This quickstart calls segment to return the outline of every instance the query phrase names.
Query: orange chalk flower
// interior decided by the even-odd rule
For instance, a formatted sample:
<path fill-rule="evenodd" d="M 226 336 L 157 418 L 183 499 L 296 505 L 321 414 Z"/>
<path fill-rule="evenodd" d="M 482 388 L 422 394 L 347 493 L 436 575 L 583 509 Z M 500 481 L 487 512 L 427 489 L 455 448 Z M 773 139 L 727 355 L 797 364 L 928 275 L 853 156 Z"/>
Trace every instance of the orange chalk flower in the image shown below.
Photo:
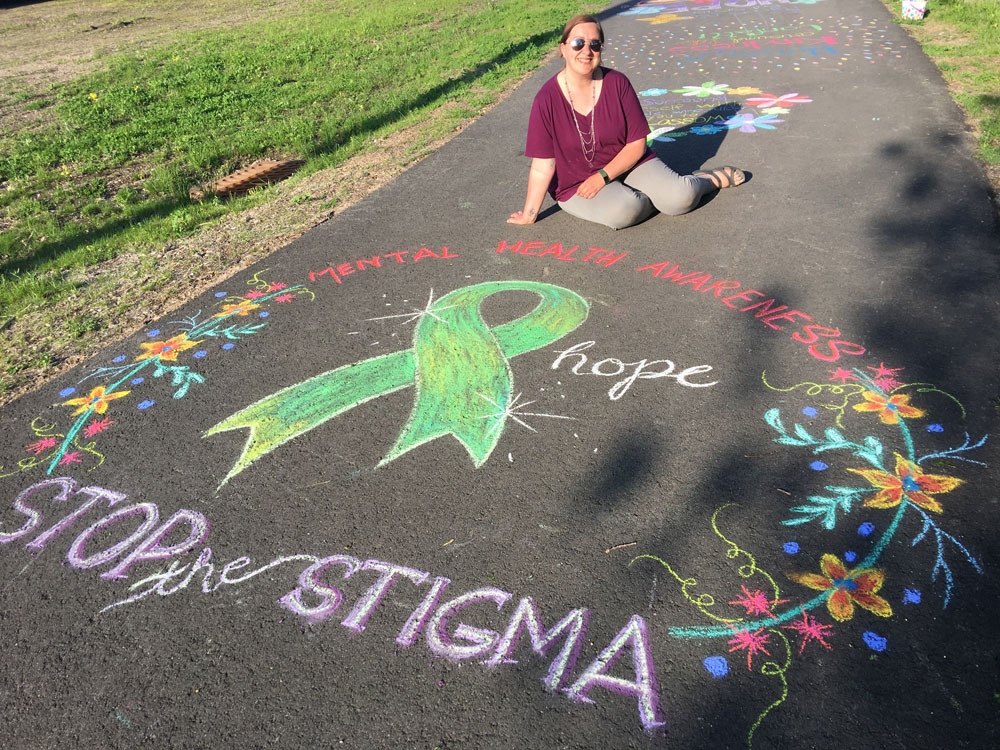
<path fill-rule="evenodd" d="M 194 341 L 190 341 L 186 338 L 186 334 L 179 334 L 179 335 L 163 341 L 141 343 L 140 346 L 146 350 L 142 355 L 136 357 L 135 361 L 145 360 L 158 357 L 162 360 L 176 361 L 179 353 L 195 346 L 200 342 Z"/>
<path fill-rule="evenodd" d="M 111 393 L 106 393 L 105 386 L 97 386 L 86 396 L 68 400 L 62 404 L 65 405 L 78 406 L 71 416 L 76 416 L 91 409 L 98 414 L 104 414 L 107 410 L 109 401 L 123 397 L 130 393 L 130 391 L 123 391 Z"/>
<path fill-rule="evenodd" d="M 909 405 L 909 395 L 899 394 L 889 397 L 870 391 L 864 391 L 863 396 L 865 403 L 857 404 L 852 407 L 859 412 L 877 412 L 882 423 L 890 425 L 898 423 L 900 418 L 917 418 L 925 415 L 925 411 Z"/>
<path fill-rule="evenodd" d="M 904 497 L 916 505 L 926 510 L 941 513 L 943 509 L 940 503 L 929 495 L 940 494 L 951 491 L 963 483 L 963 480 L 949 476 L 925 474 L 919 466 L 896 453 L 895 475 L 872 469 L 847 469 L 863 477 L 880 491 L 864 502 L 864 507 L 883 508 L 890 508 L 898 506 Z"/>
<path fill-rule="evenodd" d="M 829 612 L 837 620 L 842 622 L 853 618 L 855 604 L 881 617 L 888 617 L 892 615 L 891 605 L 883 598 L 877 595 L 885 580 L 885 573 L 880 569 L 857 569 L 850 572 L 834 554 L 824 554 L 821 560 L 822 575 L 811 573 L 787 573 L 789 578 L 812 589 L 831 592 L 826 601 Z"/>
<path fill-rule="evenodd" d="M 248 316 L 250 311 L 261 307 L 260 305 L 247 302 L 223 305 L 223 311 L 211 317 L 218 318 L 223 318 L 231 315 Z"/>

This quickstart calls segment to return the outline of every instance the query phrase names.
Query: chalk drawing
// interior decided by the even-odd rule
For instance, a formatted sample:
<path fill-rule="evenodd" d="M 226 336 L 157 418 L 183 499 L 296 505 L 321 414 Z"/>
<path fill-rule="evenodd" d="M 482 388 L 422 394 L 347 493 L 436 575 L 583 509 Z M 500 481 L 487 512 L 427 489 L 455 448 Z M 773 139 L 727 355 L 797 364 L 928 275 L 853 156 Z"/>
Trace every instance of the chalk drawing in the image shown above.
<path fill-rule="evenodd" d="M 775 387 L 762 375 L 765 386 L 774 391 L 809 398 L 808 407 L 794 410 L 818 421 L 825 417 L 830 426 L 808 428 L 798 423 L 787 429 L 777 408 L 766 411 L 763 421 L 778 434 L 773 442 L 823 455 L 831 466 L 835 455 L 845 455 L 844 473 L 864 478 L 866 486 L 825 486 L 825 494 L 808 495 L 804 504 L 791 506 L 792 517 L 780 523 L 806 531 L 809 525 L 824 532 L 834 531 L 848 514 L 893 511 L 877 537 L 875 523 L 866 520 L 857 527 L 859 537 L 874 540 L 857 565 L 847 565 L 839 556 L 805 541 L 783 544 L 783 552 L 818 557 L 817 570 L 792 570 L 785 577 L 802 587 L 799 597 L 783 596 L 775 579 L 759 567 L 754 557 L 721 532 L 718 519 L 731 504 L 719 507 L 710 520 L 714 534 L 727 544 L 726 557 L 746 561 L 736 569 L 737 575 L 754 583 L 741 583 L 737 595 L 724 598 L 705 592 L 693 595 L 698 579 L 677 573 L 669 561 L 650 553 L 634 557 L 629 566 L 652 561 L 666 569 L 680 585 L 680 594 L 717 625 L 666 628 L 667 636 L 710 641 L 725 638 L 730 653 L 746 654 L 747 669 L 754 672 L 756 660 L 772 657 L 771 650 L 779 640 L 785 649 L 784 665 L 771 658 L 758 669 L 781 682 L 780 696 L 766 707 L 749 729 L 748 745 L 765 717 L 787 700 L 788 686 L 784 676 L 794 654 L 784 631 L 790 631 L 798 637 L 797 657 L 805 658 L 809 644 L 827 652 L 833 649 L 834 626 L 812 612 L 822 607 L 833 622 L 843 627 L 867 616 L 889 618 L 895 615 L 885 589 L 893 572 L 878 565 L 887 547 L 903 533 L 904 521 L 916 521 L 918 528 L 906 548 L 934 538 L 936 556 L 930 579 L 939 584 L 943 609 L 951 602 L 955 581 L 948 552 L 955 554 L 980 575 L 983 566 L 956 537 L 942 529 L 933 516 L 947 514 L 947 500 L 941 498 L 964 486 L 964 479 L 926 472 L 920 464 L 934 456 L 945 456 L 977 465 L 986 465 L 964 455 L 985 445 L 987 435 L 975 443 L 966 432 L 961 445 L 945 450 L 920 451 L 909 423 L 929 418 L 935 398 L 964 417 L 964 409 L 954 397 L 927 383 L 903 383 L 895 377 L 903 368 L 874 367 L 829 370 L 833 383 L 803 382 L 790 387 Z M 905 580 L 915 574 L 909 565 L 896 574 L 891 593 L 910 605 L 921 602 L 920 592 Z M 861 637 L 872 652 L 886 651 L 888 639 L 868 629 Z M 712 656 L 704 659 L 707 672 L 717 678 L 727 673 Z M 861 429 L 861 439 L 848 439 L 846 422 Z M 853 564 L 859 555 L 850 550 L 843 559 Z M 884 435 L 867 433 L 876 429 L 895 437 L 895 446 Z M 727 601 L 733 612 L 717 607 L 719 601 Z M 851 466 L 860 460 L 865 467 Z"/>
<path fill-rule="evenodd" d="M 223 484 L 254 462 L 288 441 L 369 400 L 413 386 L 415 390 L 413 409 L 397 440 L 379 465 L 383 466 L 427 442 L 449 434 L 459 441 L 478 468 L 487 460 L 498 443 L 516 402 L 510 358 L 554 343 L 580 325 L 588 315 L 588 303 L 578 294 L 554 285 L 528 281 L 486 282 L 452 291 L 417 314 L 412 348 L 339 367 L 281 390 L 245 408 L 207 430 L 204 438 L 229 430 L 250 428 L 242 454 L 223 480 Z M 530 291 L 542 298 L 534 310 L 514 320 L 491 329 L 480 316 L 479 307 L 489 296 L 512 291 Z"/>
<path fill-rule="evenodd" d="M 717 280 L 713 282 L 711 274 L 700 271 L 682 271 L 678 265 L 669 260 L 639 267 L 635 272 L 649 274 L 650 278 L 674 283 L 678 287 L 686 286 L 702 294 L 709 292 L 725 306 L 743 312 L 753 311 L 754 317 L 773 330 L 782 331 L 787 329 L 778 321 L 790 321 L 798 325 L 800 320 L 813 321 L 812 315 L 779 303 L 776 298 L 760 299 L 769 296 L 763 292 L 753 289 L 738 291 L 743 285 L 739 282 L 731 280 Z M 792 340 L 807 346 L 810 355 L 825 362 L 837 361 L 842 355 L 859 356 L 865 353 L 865 347 L 842 338 L 840 329 L 816 325 L 810 322 L 791 334 Z"/>
<path fill-rule="evenodd" d="M 626 73 L 641 74 L 645 81 L 685 75 L 754 75 L 768 73 L 790 74 L 817 67 L 828 73 L 835 74 L 861 64 L 878 64 L 890 58 L 901 59 L 909 45 L 894 41 L 884 21 L 853 16 L 779 18 L 773 15 L 750 18 L 744 16 L 687 18 L 695 23 L 677 24 L 688 12 L 679 11 L 659 16 L 665 20 L 658 22 L 653 15 L 640 19 L 651 25 L 647 30 L 623 34 L 608 40 L 608 59 L 612 66 Z"/>
<path fill-rule="evenodd" d="M 689 367 L 677 372 L 673 361 L 667 359 L 657 360 L 642 360 L 627 363 L 615 358 L 608 358 L 597 360 L 587 368 L 588 358 L 582 352 L 594 346 L 596 341 L 584 341 L 565 350 L 555 351 L 558 356 L 550 367 L 554 370 L 558 370 L 564 361 L 570 356 L 570 372 L 575 375 L 591 375 L 605 377 L 616 377 L 633 368 L 623 379 L 615 383 L 608 392 L 609 399 L 619 401 L 638 379 L 657 379 L 667 377 L 672 378 L 680 385 L 692 388 L 712 387 L 719 381 L 703 382 L 692 382 L 687 378 L 709 372 L 714 368 L 708 365 L 700 365 Z"/>
<path fill-rule="evenodd" d="M 670 14 L 689 13 L 698 15 L 720 15 L 728 13 L 740 13 L 749 8 L 761 7 L 771 12 L 789 11 L 794 12 L 802 12 L 795 6 L 812 6 L 824 0 L 644 0 L 617 15 L 636 16 L 641 20 L 656 25 L 661 16 Z"/>
<path fill-rule="evenodd" d="M 207 517 L 195 511 L 181 508 L 160 524 L 160 507 L 151 501 L 125 505 L 126 493 L 94 486 L 81 487 L 73 477 L 47 478 L 19 492 L 12 509 L 27 519 L 18 530 L 0 532 L 0 546 L 28 539 L 40 529 L 52 503 L 60 516 L 75 499 L 83 501 L 25 544 L 25 551 L 36 555 L 87 514 L 98 515 L 103 507 L 113 508 L 78 534 L 68 546 L 66 561 L 77 571 L 108 568 L 98 576 L 109 584 L 128 577 L 135 567 L 170 560 L 169 566 L 128 585 L 129 595 L 104 607 L 101 612 L 138 602 L 151 596 L 168 597 L 184 591 L 201 575 L 200 593 L 208 596 L 224 586 L 237 585 L 289 563 L 305 563 L 294 588 L 275 603 L 313 625 L 329 620 L 351 595 L 355 602 L 339 625 L 356 637 L 364 632 L 372 616 L 397 617 L 398 607 L 380 607 L 387 598 L 394 597 L 394 605 L 413 602 L 413 592 L 431 583 L 396 635 L 395 646 L 414 646 L 422 634 L 429 653 L 456 662 L 476 661 L 489 669 L 517 663 L 516 654 L 527 652 L 534 661 L 549 662 L 541 685 L 578 702 L 595 703 L 597 687 L 634 700 L 641 725 L 650 730 L 664 725 L 647 625 L 641 616 L 633 615 L 592 662 L 573 676 L 582 646 L 595 635 L 587 633 L 591 612 L 585 608 L 572 609 L 550 628 L 546 628 L 538 606 L 529 595 L 520 599 L 502 628 L 480 627 L 483 611 L 501 613 L 513 598 L 513 594 L 491 586 L 475 588 L 440 602 L 452 580 L 404 565 L 338 553 L 332 555 L 296 554 L 280 556 L 254 568 L 250 557 L 239 556 L 216 569 L 212 548 L 206 544 L 211 529 Z M 89 549 L 98 533 L 103 540 L 120 521 L 141 516 L 140 525 L 104 550 Z M 632 679 L 608 674 L 614 663 L 631 652 Z M 324 579 L 334 567 L 346 584 L 335 586 Z M 346 587 L 360 581 L 361 590 L 346 594 Z M 166 543 L 168 537 L 175 540 L 186 529 L 183 540 Z M 525 634 L 529 648 L 518 647 Z M 194 554 L 194 562 L 182 561 Z"/>
<path fill-rule="evenodd" d="M 24 452 L 32 454 L 18 460 L 15 468 L 0 467 L 0 479 L 42 467 L 48 476 L 58 467 L 82 464 L 92 471 L 105 463 L 106 456 L 97 449 L 97 441 L 92 439 L 111 429 L 118 421 L 105 415 L 123 408 L 128 398 L 136 393 L 135 388 L 123 388 L 126 384 L 134 386 L 148 383 L 147 377 L 169 379 L 175 400 L 185 398 L 191 387 L 203 384 L 206 378 L 186 364 L 180 364 L 182 355 L 202 359 L 207 356 L 210 341 L 226 341 L 222 349 L 232 349 L 231 343 L 258 333 L 268 324 L 264 320 L 268 306 L 286 304 L 299 297 L 313 297 L 312 293 L 303 286 L 266 281 L 263 269 L 246 282 L 250 289 L 242 295 L 216 294 L 218 311 L 203 318 L 202 311 L 169 324 L 177 327 L 171 336 L 158 329 L 147 331 L 147 337 L 155 340 L 139 343 L 139 353 L 115 355 L 110 366 L 100 366 L 85 374 L 75 387 L 60 389 L 59 394 L 63 406 L 74 408 L 69 417 L 76 417 L 67 428 L 60 428 L 58 421 L 47 421 L 38 416 L 30 422 L 30 430 L 35 439 L 24 446 Z M 143 399 L 134 406 L 138 411 L 146 411 L 155 405 L 155 400 Z"/>

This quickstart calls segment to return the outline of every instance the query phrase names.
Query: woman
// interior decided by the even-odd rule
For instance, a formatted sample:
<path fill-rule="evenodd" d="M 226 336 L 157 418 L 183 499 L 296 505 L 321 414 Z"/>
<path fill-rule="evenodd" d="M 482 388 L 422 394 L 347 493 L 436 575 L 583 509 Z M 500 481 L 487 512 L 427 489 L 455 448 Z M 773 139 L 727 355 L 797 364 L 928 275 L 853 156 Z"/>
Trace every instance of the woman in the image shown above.
<path fill-rule="evenodd" d="M 532 159 L 524 208 L 510 215 L 509 224 L 533 224 L 548 190 L 566 213 L 618 229 L 639 223 L 655 211 L 676 216 L 691 211 L 708 191 L 742 184 L 747 177 L 741 170 L 727 166 L 680 177 L 648 150 L 645 139 L 650 130 L 632 85 L 624 75 L 599 64 L 605 35 L 596 17 L 578 14 L 568 22 L 562 34 L 560 52 L 565 62 L 563 70 L 544 84 L 534 100 L 529 120 L 526 155 Z"/>

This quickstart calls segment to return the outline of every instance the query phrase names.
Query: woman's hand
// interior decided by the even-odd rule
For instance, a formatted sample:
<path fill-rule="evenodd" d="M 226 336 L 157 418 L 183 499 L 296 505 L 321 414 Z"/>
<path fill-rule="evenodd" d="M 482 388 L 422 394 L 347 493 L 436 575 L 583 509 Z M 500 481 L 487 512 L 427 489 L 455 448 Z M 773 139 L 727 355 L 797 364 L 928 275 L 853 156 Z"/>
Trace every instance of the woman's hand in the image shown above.
<path fill-rule="evenodd" d="M 593 175 L 579 185 L 576 194 L 585 199 L 592 199 L 606 185 L 603 176 L 598 173 Z"/>
<path fill-rule="evenodd" d="M 526 212 L 522 210 L 511 214 L 507 221 L 507 223 L 522 225 L 534 224 L 537 213 L 533 211 Z"/>

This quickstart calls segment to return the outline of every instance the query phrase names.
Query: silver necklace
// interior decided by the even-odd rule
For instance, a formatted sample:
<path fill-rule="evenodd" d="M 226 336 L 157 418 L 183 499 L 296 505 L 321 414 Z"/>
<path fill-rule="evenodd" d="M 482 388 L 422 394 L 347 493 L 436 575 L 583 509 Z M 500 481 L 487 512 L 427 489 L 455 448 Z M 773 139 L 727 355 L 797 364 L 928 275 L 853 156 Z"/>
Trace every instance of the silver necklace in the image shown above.
<path fill-rule="evenodd" d="M 596 98 L 596 81 L 592 80 L 592 108 L 589 116 L 590 120 L 588 133 L 585 135 L 579 124 L 570 86 L 564 73 L 564 83 L 566 87 L 574 123 L 579 136 L 583 155 L 588 164 L 592 166 L 596 153 L 597 138 L 595 120 Z"/>

